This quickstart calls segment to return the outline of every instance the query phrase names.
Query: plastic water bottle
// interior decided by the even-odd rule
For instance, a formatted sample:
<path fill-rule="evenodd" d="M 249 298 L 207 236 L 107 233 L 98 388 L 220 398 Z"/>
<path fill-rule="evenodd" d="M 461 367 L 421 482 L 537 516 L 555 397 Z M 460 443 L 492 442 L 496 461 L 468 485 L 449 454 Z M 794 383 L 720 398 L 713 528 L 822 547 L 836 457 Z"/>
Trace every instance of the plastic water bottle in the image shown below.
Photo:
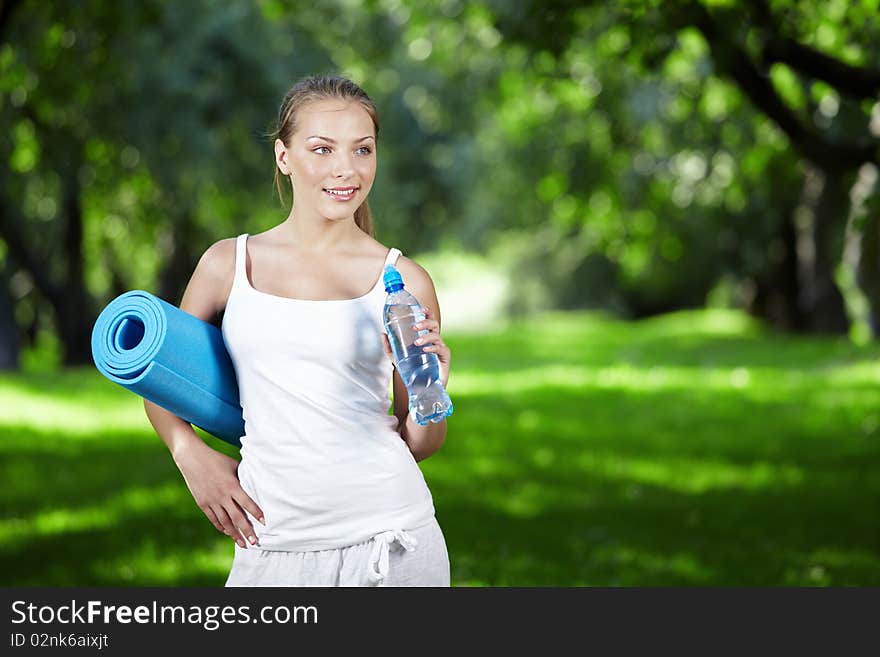
<path fill-rule="evenodd" d="M 409 409 L 418 424 L 424 426 L 431 422 L 438 423 L 453 412 L 453 404 L 440 379 L 439 359 L 436 353 L 424 352 L 423 348 L 428 345 L 414 345 L 415 339 L 430 332 L 425 329 L 418 331 L 412 326 L 426 317 L 418 300 L 405 289 L 400 273 L 393 265 L 385 265 L 383 280 L 387 294 L 383 314 L 383 322 L 400 376 L 407 389 L 409 398 Z"/>

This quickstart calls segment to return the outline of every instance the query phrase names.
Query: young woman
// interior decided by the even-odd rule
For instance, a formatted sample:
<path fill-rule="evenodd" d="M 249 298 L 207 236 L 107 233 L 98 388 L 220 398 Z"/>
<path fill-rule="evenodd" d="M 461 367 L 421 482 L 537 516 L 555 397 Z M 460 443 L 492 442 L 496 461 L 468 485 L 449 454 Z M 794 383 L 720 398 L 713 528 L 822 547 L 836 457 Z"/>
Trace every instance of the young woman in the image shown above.
<path fill-rule="evenodd" d="M 289 178 L 295 200 L 285 221 L 262 233 L 220 240 L 204 252 L 187 286 L 180 308 L 215 325 L 222 312 L 221 329 L 236 371 L 245 423 L 240 462 L 208 447 L 188 423 L 150 402 L 144 402 L 150 421 L 171 452 L 195 500 L 214 526 L 237 542 L 226 586 L 450 586 L 450 568 L 444 537 L 435 517 L 432 497 L 417 463 L 437 451 L 444 441 L 447 421 L 420 427 L 408 413 L 408 393 L 397 371 L 382 323 L 384 265 L 395 264 L 408 288 L 425 307 L 424 350 L 439 355 L 442 384 L 449 382 L 450 350 L 440 336 L 440 311 L 433 283 L 424 268 L 374 239 L 367 197 L 375 178 L 379 121 L 375 106 L 363 90 L 343 77 L 309 76 L 288 91 L 281 106 L 274 138 L 276 184 L 281 195 L 283 177 Z M 393 371 L 394 417 L 388 414 Z"/>

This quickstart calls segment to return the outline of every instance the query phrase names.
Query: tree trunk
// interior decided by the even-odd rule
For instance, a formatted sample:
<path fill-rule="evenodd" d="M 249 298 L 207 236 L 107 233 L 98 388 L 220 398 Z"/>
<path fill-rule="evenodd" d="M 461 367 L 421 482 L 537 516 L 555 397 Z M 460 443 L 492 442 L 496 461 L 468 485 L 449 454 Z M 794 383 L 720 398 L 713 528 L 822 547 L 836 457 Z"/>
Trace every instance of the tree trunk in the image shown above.
<path fill-rule="evenodd" d="M 768 254 L 769 267 L 764 274 L 756 279 L 756 290 L 754 298 L 749 309 L 752 314 L 762 319 L 782 331 L 800 332 L 806 329 L 807 323 L 798 301 L 800 294 L 800 283 L 798 275 L 798 263 L 797 238 L 792 209 L 785 209 L 785 215 L 780 223 L 778 239 L 781 249 L 779 253 Z"/>
<path fill-rule="evenodd" d="M 92 328 L 97 316 L 85 284 L 82 247 L 83 241 L 83 222 L 78 174 L 80 159 L 79 147 L 70 140 L 61 165 L 57 170 L 61 180 L 60 219 L 63 223 L 63 240 L 59 251 L 44 253 L 37 250 L 29 239 L 27 221 L 14 201 L 5 195 L 5 188 L 0 183 L 0 233 L 7 244 L 9 256 L 32 277 L 39 296 L 51 306 L 59 339 L 63 345 L 63 365 L 83 365 L 92 363 L 90 341 Z M 63 263 L 64 281 L 55 281 L 47 264 L 50 258 L 61 258 Z"/>
<path fill-rule="evenodd" d="M 159 276 L 158 296 L 172 305 L 179 306 L 185 289 L 201 254 L 198 248 L 198 239 L 197 232 L 192 225 L 190 214 L 180 214 L 169 223 L 167 231 L 161 237 L 159 246 L 164 264 Z"/>
<path fill-rule="evenodd" d="M 841 258 L 843 239 L 849 207 L 849 196 L 846 181 L 849 176 L 841 170 L 813 170 L 821 179 L 821 190 L 813 207 L 810 235 L 812 246 L 809 259 L 801 264 L 800 270 L 802 274 L 800 304 L 809 331 L 814 333 L 831 334 L 847 334 L 849 327 L 844 298 L 834 279 L 834 270 Z"/>
<path fill-rule="evenodd" d="M 83 222 L 81 202 L 81 192 L 78 178 L 79 160 L 78 153 L 63 171 L 62 202 L 62 212 L 65 237 L 63 246 L 66 268 L 66 279 L 62 284 L 63 295 L 53 304 L 56 315 L 56 325 L 64 350 L 63 364 L 67 366 L 91 364 L 91 331 L 97 317 L 93 304 L 85 285 L 83 247 Z"/>
<path fill-rule="evenodd" d="M 14 317 L 12 298 L 9 288 L 9 284 L 13 271 L 9 257 L 7 256 L 0 267 L 0 370 L 18 370 L 20 365 L 20 347 L 19 330 Z"/>
<path fill-rule="evenodd" d="M 867 299 L 869 308 L 869 323 L 873 337 L 880 337 L 880 203 L 873 203 L 865 219 L 860 241 L 860 250 L 857 268 L 857 282 Z"/>

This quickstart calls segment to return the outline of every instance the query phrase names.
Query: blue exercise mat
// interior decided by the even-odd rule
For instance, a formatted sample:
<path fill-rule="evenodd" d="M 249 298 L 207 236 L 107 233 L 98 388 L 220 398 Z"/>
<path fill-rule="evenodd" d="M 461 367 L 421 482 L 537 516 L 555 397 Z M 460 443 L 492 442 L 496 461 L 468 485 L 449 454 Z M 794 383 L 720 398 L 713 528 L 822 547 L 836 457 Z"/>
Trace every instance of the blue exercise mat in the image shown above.
<path fill-rule="evenodd" d="M 219 329 L 147 292 L 135 289 L 121 295 L 109 303 L 96 320 L 91 337 L 92 354 L 96 367 L 107 378 L 211 434 L 238 447 L 245 430 L 235 372 Z"/>

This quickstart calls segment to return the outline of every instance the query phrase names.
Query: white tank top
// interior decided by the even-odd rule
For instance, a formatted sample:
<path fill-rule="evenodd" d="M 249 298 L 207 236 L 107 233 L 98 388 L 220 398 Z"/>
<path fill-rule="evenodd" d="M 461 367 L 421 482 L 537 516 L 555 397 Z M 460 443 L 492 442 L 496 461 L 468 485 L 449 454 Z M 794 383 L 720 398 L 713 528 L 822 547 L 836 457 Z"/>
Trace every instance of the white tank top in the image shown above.
<path fill-rule="evenodd" d="M 277 296 L 254 289 L 246 276 L 245 260 L 247 233 L 237 237 L 235 275 L 220 329 L 237 375 L 244 420 L 238 474 L 242 487 L 265 513 L 265 527 L 248 514 L 263 550 L 306 551 L 333 549 L 360 543 L 384 532 L 412 529 L 430 522 L 435 513 L 432 497 L 418 465 L 396 429 L 398 419 L 390 414 L 392 365 L 382 348 L 382 312 L 386 295 L 381 274 L 370 291 L 358 298 L 341 300 L 304 300 Z M 394 264 L 401 251 L 391 248 L 384 264 Z"/>

